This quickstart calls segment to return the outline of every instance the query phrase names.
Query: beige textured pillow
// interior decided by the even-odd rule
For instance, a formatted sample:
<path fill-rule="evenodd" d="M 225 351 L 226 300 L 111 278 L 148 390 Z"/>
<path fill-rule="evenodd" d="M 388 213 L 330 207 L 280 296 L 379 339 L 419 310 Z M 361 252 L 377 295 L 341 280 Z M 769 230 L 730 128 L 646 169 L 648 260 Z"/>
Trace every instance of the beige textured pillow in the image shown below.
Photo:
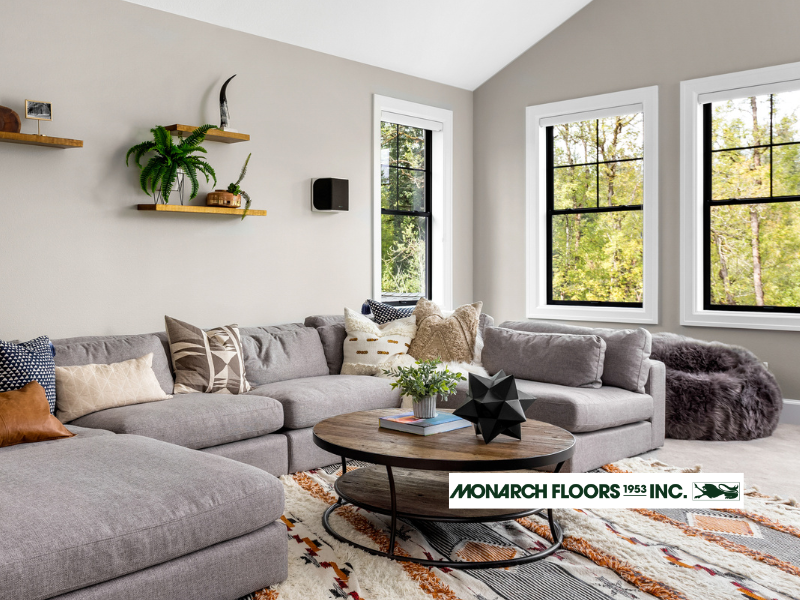
<path fill-rule="evenodd" d="M 95 364 L 55 368 L 56 382 L 56 417 L 62 422 L 66 423 L 85 415 L 109 408 L 167 399 L 173 397 L 164 393 L 152 368 L 153 354 L 149 353 L 143 357 L 112 364 Z"/>
<path fill-rule="evenodd" d="M 413 316 L 388 322 L 380 325 L 356 312 L 345 307 L 345 328 L 347 333 L 343 347 L 343 362 L 341 375 L 378 375 L 400 356 L 406 355 L 412 340 L 416 332 L 415 317 Z"/>
<path fill-rule="evenodd" d="M 418 360 L 426 360 L 438 358 L 445 362 L 472 362 L 478 330 L 482 302 L 460 306 L 450 316 L 445 317 L 439 307 L 432 301 L 423 298 L 418 301 L 413 313 L 417 320 L 417 334 L 411 343 L 409 354 Z"/>

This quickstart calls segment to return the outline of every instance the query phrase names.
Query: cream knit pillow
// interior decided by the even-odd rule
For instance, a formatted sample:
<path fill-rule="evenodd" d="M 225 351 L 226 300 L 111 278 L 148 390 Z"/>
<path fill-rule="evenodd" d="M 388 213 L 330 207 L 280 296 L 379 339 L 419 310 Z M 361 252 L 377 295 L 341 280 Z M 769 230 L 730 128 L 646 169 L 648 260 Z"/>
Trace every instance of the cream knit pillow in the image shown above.
<path fill-rule="evenodd" d="M 152 368 L 153 354 L 149 353 L 143 357 L 112 364 L 95 364 L 55 368 L 56 384 L 56 417 L 62 422 L 66 423 L 85 415 L 109 408 L 167 399 L 173 397 L 164 393 Z"/>
<path fill-rule="evenodd" d="M 383 364 L 395 359 L 399 356 L 407 354 L 410 344 L 416 333 L 416 316 L 396 320 L 380 325 L 356 312 L 345 307 L 345 328 L 347 333 L 343 347 L 344 360 L 340 374 L 361 375 L 376 375 L 382 373 Z"/>

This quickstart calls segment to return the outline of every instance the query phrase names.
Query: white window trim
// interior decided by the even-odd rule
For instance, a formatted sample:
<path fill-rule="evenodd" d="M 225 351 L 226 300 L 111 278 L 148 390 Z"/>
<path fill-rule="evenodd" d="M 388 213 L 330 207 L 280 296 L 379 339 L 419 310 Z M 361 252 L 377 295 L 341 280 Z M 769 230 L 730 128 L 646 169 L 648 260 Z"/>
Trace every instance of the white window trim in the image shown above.
<path fill-rule="evenodd" d="M 766 93 L 772 86 L 777 92 L 786 89 L 784 83 L 800 79 L 800 62 L 783 65 L 703 78 L 681 82 L 680 124 L 681 128 L 681 228 L 680 232 L 681 252 L 681 325 L 694 326 L 800 331 L 800 315 L 785 313 L 756 313 L 740 311 L 704 310 L 703 305 L 703 280 L 702 145 L 702 100 L 709 101 L 742 96 L 734 90 L 742 88 L 756 88 L 756 93 Z M 800 89 L 800 81 L 793 88 Z"/>
<path fill-rule="evenodd" d="M 526 277 L 526 309 L 528 318 L 539 318 L 627 323 L 654 324 L 658 322 L 658 86 L 643 88 L 529 107 L 526 110 Z M 579 113 L 593 112 L 604 115 L 631 112 L 631 105 L 640 105 L 644 115 L 644 185 L 643 308 L 568 306 L 547 304 L 546 190 L 545 140 L 543 119 L 547 125 L 557 121 L 570 122 Z"/>
<path fill-rule="evenodd" d="M 433 158 L 431 235 L 432 265 L 432 300 L 445 309 L 452 309 L 453 300 L 453 111 L 383 96 L 375 94 L 373 105 L 373 268 L 372 298 L 381 299 L 381 124 L 383 111 L 393 113 L 397 122 L 404 116 L 409 118 L 408 124 L 420 123 L 419 118 L 431 123 L 425 127 L 433 130 L 432 139 Z"/>

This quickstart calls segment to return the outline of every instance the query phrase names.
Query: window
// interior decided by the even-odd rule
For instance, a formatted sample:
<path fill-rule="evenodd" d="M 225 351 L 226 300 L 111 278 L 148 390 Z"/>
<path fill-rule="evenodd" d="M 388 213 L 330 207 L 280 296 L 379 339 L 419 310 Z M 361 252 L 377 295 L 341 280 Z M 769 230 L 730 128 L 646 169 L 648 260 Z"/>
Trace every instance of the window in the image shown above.
<path fill-rule="evenodd" d="M 681 206 L 682 266 L 681 321 L 683 325 L 800 330 L 800 162 L 800 63 L 687 81 L 681 83 L 681 161 L 682 177 Z"/>
<path fill-rule="evenodd" d="M 546 127 L 547 158 L 548 268 L 548 304 L 642 307 L 643 287 L 643 116 L 641 111 L 628 115 L 568 123 Z"/>
<path fill-rule="evenodd" d="M 372 297 L 392 304 L 413 304 L 421 297 L 426 297 L 446 308 L 452 307 L 452 191 L 453 115 L 452 111 L 386 97 L 374 95 L 374 153 L 373 288 Z"/>
<path fill-rule="evenodd" d="M 401 304 L 414 304 L 421 297 L 431 298 L 431 237 L 432 131 L 390 122 L 381 121 L 381 297 L 384 302 L 395 302 Z"/>
<path fill-rule="evenodd" d="M 528 247 L 527 298 L 528 317 L 643 323 L 656 323 L 658 314 L 657 205 L 657 88 L 653 87 L 527 108 Z"/>
<path fill-rule="evenodd" d="M 705 103 L 703 109 L 704 253 L 704 292 L 705 308 L 711 310 L 730 310 L 800 312 L 800 122 L 800 90 Z"/>

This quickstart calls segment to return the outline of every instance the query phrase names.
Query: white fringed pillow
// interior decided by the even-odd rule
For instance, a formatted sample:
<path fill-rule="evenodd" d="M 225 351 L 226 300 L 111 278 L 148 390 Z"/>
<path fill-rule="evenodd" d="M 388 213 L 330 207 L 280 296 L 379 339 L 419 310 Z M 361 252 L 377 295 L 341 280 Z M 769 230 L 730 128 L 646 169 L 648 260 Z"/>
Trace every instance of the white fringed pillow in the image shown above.
<path fill-rule="evenodd" d="M 416 316 L 399 319 L 380 325 L 352 310 L 345 308 L 345 328 L 347 333 L 343 347 L 344 357 L 341 374 L 358 375 L 376 375 L 381 373 L 385 363 L 395 360 L 398 356 L 407 354 L 410 344 L 416 334 Z"/>
<path fill-rule="evenodd" d="M 85 415 L 109 408 L 168 399 L 172 397 L 164 392 L 152 368 L 153 352 L 142 357 L 112 364 L 92 364 L 79 366 L 55 367 L 56 391 L 56 417 L 62 422 L 66 423 Z"/>

